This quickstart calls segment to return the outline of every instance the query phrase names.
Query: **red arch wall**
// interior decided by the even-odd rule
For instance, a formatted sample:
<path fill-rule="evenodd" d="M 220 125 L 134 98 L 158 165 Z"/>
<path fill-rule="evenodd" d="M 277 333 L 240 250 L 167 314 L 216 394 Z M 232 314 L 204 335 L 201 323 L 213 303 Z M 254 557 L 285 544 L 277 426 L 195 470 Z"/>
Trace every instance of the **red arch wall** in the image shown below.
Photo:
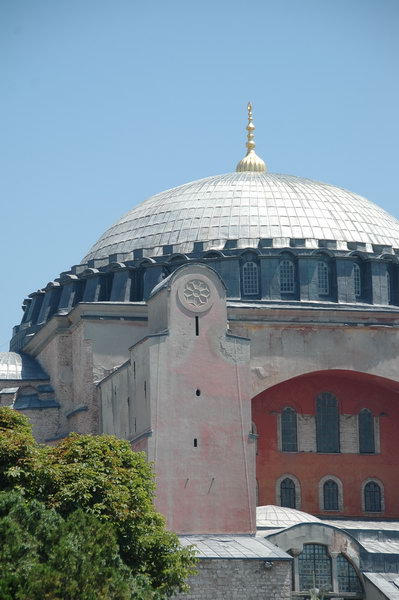
<path fill-rule="evenodd" d="M 257 395 L 252 401 L 252 412 L 258 435 L 257 474 L 259 494 L 258 505 L 276 504 L 276 480 L 283 474 L 292 474 L 299 480 L 301 488 L 301 502 L 300 509 L 313 514 L 321 514 L 332 518 L 336 515 L 357 517 L 370 516 L 399 517 L 399 476 L 398 468 L 399 446 L 399 383 L 392 381 L 359 373 L 344 371 L 324 371 L 301 376 L 284 382 Z M 358 414 L 362 408 L 369 408 L 375 416 L 379 416 L 380 426 L 380 453 L 375 455 L 345 454 L 321 454 L 314 452 L 281 452 L 278 448 L 278 415 L 284 407 L 291 406 L 299 413 L 315 416 L 315 398 L 322 392 L 331 392 L 337 397 L 340 414 Z M 319 480 L 326 475 L 334 475 L 343 482 L 343 513 L 321 510 L 319 502 Z M 383 513 L 364 513 L 362 509 L 361 494 L 362 482 L 369 478 L 377 478 L 384 483 L 385 509 Z"/>

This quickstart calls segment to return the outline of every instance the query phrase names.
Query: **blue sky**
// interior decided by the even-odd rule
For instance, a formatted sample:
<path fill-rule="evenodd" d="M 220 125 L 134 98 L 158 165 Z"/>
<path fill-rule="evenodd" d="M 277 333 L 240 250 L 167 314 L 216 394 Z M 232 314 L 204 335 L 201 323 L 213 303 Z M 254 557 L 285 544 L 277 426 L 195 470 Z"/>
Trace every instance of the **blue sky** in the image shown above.
<path fill-rule="evenodd" d="M 396 184 L 399 140 L 399 2 L 395 0 L 212 0 L 146 0 L 0 0 L 0 171 L 2 274 L 3 289 L 0 322 L 0 351 L 7 350 L 12 326 L 20 321 L 22 299 L 78 262 L 105 229 L 137 203 L 164 189 L 206 176 L 234 170 L 245 149 L 246 103 L 253 101 L 258 154 L 265 160 L 270 171 L 304 176 L 345 187 L 369 198 L 399 218 L 398 194 Z"/>

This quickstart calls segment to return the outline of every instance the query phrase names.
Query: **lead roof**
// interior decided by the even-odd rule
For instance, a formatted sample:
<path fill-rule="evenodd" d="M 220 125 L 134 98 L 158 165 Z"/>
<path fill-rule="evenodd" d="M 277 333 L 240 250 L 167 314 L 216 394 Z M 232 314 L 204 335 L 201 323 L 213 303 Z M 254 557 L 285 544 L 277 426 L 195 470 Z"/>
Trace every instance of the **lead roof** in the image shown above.
<path fill-rule="evenodd" d="M 237 247 L 255 247 L 263 239 L 297 238 L 313 240 L 333 240 L 344 243 L 362 243 L 399 248 L 399 221 L 374 203 L 345 189 L 299 177 L 269 173 L 239 172 L 205 178 L 160 193 L 137 205 L 105 232 L 90 250 L 82 262 L 118 253 L 127 255 L 134 250 L 145 249 L 148 256 L 160 254 L 163 246 L 172 246 L 175 252 L 192 252 L 194 242 L 205 242 L 204 249 L 222 248 L 227 240 L 237 240 Z"/>

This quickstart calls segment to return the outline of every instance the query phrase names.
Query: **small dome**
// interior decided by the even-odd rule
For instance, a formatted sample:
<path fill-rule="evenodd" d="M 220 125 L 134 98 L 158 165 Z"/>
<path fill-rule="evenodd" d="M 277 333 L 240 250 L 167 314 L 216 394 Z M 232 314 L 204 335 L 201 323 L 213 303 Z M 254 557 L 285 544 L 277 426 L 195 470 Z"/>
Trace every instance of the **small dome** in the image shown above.
<path fill-rule="evenodd" d="M 29 355 L 15 352 L 0 352 L 0 380 L 48 380 L 49 376 L 45 372 L 37 361 Z"/>
<path fill-rule="evenodd" d="M 300 177 L 262 172 L 249 172 L 244 171 L 211 177 L 192 182 L 160 193 L 137 205 L 105 232 L 90 250 L 82 262 L 92 259 L 105 258 L 112 254 L 120 253 L 131 259 L 132 250 L 144 250 L 147 257 L 162 254 L 162 246 L 173 246 L 173 252 L 192 252 L 195 242 L 204 242 L 204 250 L 222 249 L 228 240 L 235 240 L 238 247 L 257 247 L 261 239 L 290 238 L 371 244 L 399 248 L 399 221 L 381 208 L 364 198 L 344 189 Z"/>
<path fill-rule="evenodd" d="M 256 507 L 256 523 L 258 528 L 281 528 L 293 526 L 299 523 L 320 522 L 320 519 L 309 514 L 295 509 L 272 505 L 266 505 Z"/>

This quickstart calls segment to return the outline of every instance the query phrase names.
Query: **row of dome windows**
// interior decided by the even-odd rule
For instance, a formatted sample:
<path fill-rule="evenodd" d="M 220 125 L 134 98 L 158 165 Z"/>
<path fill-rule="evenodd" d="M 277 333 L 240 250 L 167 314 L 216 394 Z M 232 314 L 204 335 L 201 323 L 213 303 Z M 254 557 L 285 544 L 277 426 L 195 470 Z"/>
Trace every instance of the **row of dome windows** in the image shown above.
<path fill-rule="evenodd" d="M 338 453 L 341 451 L 340 446 L 340 417 L 338 403 L 336 397 L 332 394 L 328 392 L 324 392 L 317 397 L 316 402 L 316 416 L 315 420 L 316 428 L 316 451 L 322 453 Z M 368 408 L 363 408 L 358 415 L 357 422 L 358 452 L 361 454 L 374 454 L 376 450 L 375 425 L 372 412 Z M 292 407 L 287 407 L 282 410 L 280 427 L 281 435 L 281 450 L 284 452 L 298 452 L 298 424 L 296 411 Z"/>
<path fill-rule="evenodd" d="M 258 296 L 260 292 L 259 275 L 259 268 L 256 262 L 252 261 L 246 261 L 242 267 L 242 291 L 244 296 Z M 280 294 L 295 294 L 296 270 L 294 262 L 289 259 L 284 259 L 280 262 L 279 269 Z M 331 293 L 331 270 L 329 264 L 325 261 L 317 261 L 317 288 L 319 296 L 329 296 Z M 360 266 L 354 262 L 352 272 L 354 292 L 356 298 L 362 298 L 362 275 Z M 385 275 L 388 299 L 389 304 L 391 301 L 391 289 L 392 285 L 389 271 L 386 271 Z"/>
<path fill-rule="evenodd" d="M 342 482 L 337 478 L 333 476 L 326 476 L 319 483 L 319 502 L 321 511 L 343 511 L 343 489 Z M 278 480 L 276 491 L 278 504 L 284 507 L 298 509 L 300 505 L 300 488 L 299 481 L 292 476 L 283 476 Z M 362 485 L 362 508 L 363 512 L 372 513 L 379 513 L 384 511 L 384 499 L 382 483 L 374 480 L 366 480 Z"/>
<path fill-rule="evenodd" d="M 381 305 L 398 304 L 398 268 L 390 260 L 373 260 L 363 261 L 358 257 L 330 257 L 294 256 L 287 252 L 277 256 L 260 256 L 251 251 L 247 251 L 239 257 L 224 257 L 214 252 L 208 254 L 198 261 L 207 264 L 220 273 L 228 288 L 227 296 L 231 298 L 278 300 L 324 300 L 348 303 L 359 301 Z M 70 311 L 78 302 L 101 302 L 105 301 L 126 302 L 146 300 L 155 286 L 175 269 L 187 262 L 187 256 L 177 255 L 166 264 L 145 259 L 131 264 L 111 264 L 106 267 L 86 269 L 78 274 L 64 274 L 59 281 L 49 283 L 45 289 L 34 293 L 24 303 L 24 315 L 20 327 L 14 330 L 15 339 L 12 343 L 12 350 L 18 350 L 23 346 L 27 328 L 41 326 L 56 313 Z M 305 260 L 301 267 L 300 260 Z"/>

